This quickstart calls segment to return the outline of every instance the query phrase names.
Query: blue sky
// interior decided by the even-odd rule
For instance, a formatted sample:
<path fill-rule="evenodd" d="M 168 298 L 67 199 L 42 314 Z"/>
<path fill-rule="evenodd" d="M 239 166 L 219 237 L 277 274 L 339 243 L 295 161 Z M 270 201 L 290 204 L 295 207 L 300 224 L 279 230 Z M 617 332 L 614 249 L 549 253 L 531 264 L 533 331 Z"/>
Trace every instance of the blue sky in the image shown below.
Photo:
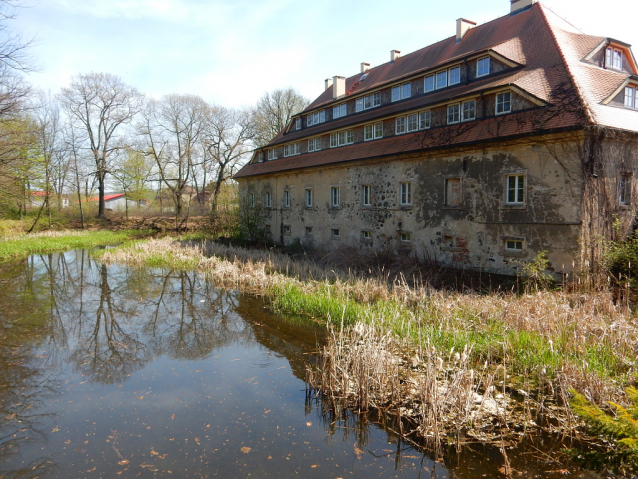
<path fill-rule="evenodd" d="M 460 17 L 483 23 L 509 13 L 509 0 L 454 1 L 410 0 L 391 2 L 384 0 L 325 0 L 321 1 L 271 0 L 29 0 L 29 8 L 20 9 L 12 27 L 37 40 L 32 52 L 41 70 L 28 76 L 35 86 L 55 93 L 68 84 L 72 75 L 94 71 L 114 73 L 147 95 L 158 97 L 171 93 L 187 93 L 199 95 L 209 102 L 236 107 L 253 104 L 265 91 L 292 86 L 313 99 L 322 92 L 324 79 L 336 75 L 350 76 L 358 72 L 360 63 L 365 61 L 374 66 L 387 62 L 392 48 L 408 53 L 455 34 L 455 20 Z M 638 31 L 635 27 L 638 10 L 634 0 L 606 0 L 603 5 L 595 0 L 545 0 L 544 4 L 586 33 L 612 37 L 635 45 L 638 41 Z"/>

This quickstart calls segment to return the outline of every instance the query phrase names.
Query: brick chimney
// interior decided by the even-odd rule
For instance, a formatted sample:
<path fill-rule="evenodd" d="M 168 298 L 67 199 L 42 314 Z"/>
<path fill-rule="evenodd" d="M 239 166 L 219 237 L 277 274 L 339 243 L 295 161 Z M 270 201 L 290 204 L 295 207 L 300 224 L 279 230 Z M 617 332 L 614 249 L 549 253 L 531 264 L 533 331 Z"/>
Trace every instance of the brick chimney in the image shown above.
<path fill-rule="evenodd" d="M 333 99 L 336 99 L 341 97 L 345 95 L 346 91 L 345 90 L 345 77 L 339 76 L 334 76 L 333 79 Z"/>
<path fill-rule="evenodd" d="M 370 64 L 368 63 L 363 62 L 362 64 L 361 62 L 361 72 L 362 74 L 369 70 L 370 68 Z"/>
<path fill-rule="evenodd" d="M 398 50 L 392 50 L 391 53 L 391 62 L 393 62 L 397 60 L 400 56 L 400 53 L 402 53 Z"/>
<path fill-rule="evenodd" d="M 463 18 L 459 18 L 456 22 L 456 43 L 459 43 L 468 31 L 476 25 L 476 22 L 471 21 Z"/>
<path fill-rule="evenodd" d="M 537 3 L 538 0 L 510 0 L 511 4 L 511 14 L 517 13 L 532 6 L 533 4 Z"/>
<path fill-rule="evenodd" d="M 329 89 L 333 84 L 333 80 L 332 78 L 328 78 L 326 79 L 325 80 L 325 90 Z"/>

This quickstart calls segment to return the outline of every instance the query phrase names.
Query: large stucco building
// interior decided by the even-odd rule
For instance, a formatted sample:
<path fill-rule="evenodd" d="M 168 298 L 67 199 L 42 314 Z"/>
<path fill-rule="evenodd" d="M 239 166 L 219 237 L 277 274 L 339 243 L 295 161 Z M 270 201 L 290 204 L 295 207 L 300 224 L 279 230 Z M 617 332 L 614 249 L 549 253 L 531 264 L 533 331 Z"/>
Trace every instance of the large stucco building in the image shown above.
<path fill-rule="evenodd" d="M 553 271 L 560 273 L 598 261 L 603 240 L 630 232 L 635 218 L 633 193 L 638 164 L 638 70 L 629 45 L 613 38 L 585 35 L 535 0 L 512 0 L 509 14 L 482 25 L 459 18 L 454 36 L 404 56 L 394 49 L 389 62 L 372 68 L 364 62 L 356 75 L 326 80 L 324 92 L 297 116 L 236 175 L 245 206 L 265 208 L 264 230 L 276 241 L 289 243 L 295 240 L 328 248 L 356 247 L 366 251 L 384 250 L 430 258 L 444 264 L 510 274 L 545 250 Z"/>

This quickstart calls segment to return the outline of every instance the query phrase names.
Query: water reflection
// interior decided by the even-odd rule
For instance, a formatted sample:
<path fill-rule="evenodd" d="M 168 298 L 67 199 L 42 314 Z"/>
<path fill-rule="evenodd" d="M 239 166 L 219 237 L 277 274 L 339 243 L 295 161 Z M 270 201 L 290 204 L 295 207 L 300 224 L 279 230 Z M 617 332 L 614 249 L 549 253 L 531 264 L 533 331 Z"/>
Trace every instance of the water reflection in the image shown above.
<path fill-rule="evenodd" d="M 464 477 L 500 476 L 493 449 L 458 457 L 452 472 L 402 440 L 391 418 L 340 410 L 307 392 L 304 380 L 306 367 L 313 360 L 317 342 L 322 340 L 323 330 L 308 320 L 285 321 L 267 312 L 260 301 L 241 297 L 234 292 L 222 291 L 193 272 L 108 266 L 95 261 L 83 250 L 63 254 L 38 256 L 0 268 L 0 477 L 118 477 L 156 477 L 175 473 L 175 477 L 290 477 L 301 474 L 307 477 Z"/>

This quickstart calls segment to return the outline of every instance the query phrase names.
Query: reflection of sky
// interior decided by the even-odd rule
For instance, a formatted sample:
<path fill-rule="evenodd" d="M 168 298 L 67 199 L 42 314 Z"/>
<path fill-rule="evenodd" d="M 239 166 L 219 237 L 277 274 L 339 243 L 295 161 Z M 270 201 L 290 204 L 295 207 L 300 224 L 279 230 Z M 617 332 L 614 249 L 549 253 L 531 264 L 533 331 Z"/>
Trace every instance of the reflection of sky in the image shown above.
<path fill-rule="evenodd" d="M 236 107 L 254 103 L 265 91 L 292 86 L 314 100 L 323 90 L 323 80 L 334 75 L 350 76 L 358 73 L 361 61 L 375 66 L 387 62 L 390 50 L 397 49 L 406 54 L 455 34 L 455 20 L 461 16 L 481 24 L 509 13 L 510 0 L 438 2 L 406 0 L 395 6 L 382 0 L 302 2 L 289 0 L 51 0 L 27 1 L 28 8 L 19 11 L 15 26 L 29 36 L 38 37 L 33 53 L 40 63 L 40 72 L 30 75 L 30 80 L 38 87 L 55 93 L 69 82 L 71 76 L 92 71 L 116 74 L 146 94 L 156 97 L 171 93 L 197 94 L 211 102 Z M 543 0 L 545 4 L 588 34 L 612 37 L 636 45 L 634 14 L 627 0 L 607 0 L 602 11 L 600 3 L 594 0 Z"/>
<path fill-rule="evenodd" d="M 17 304 L 12 297 L 23 297 L 33 317 L 38 313 L 48 324 L 35 351 L 46 365 L 42 375 L 58 378 L 52 398 L 45 399 L 43 410 L 54 414 L 41 420 L 48 441 L 23 445 L 19 453 L 9 458 L 6 467 L 14 469 L 46 454 L 56 465 L 54 477 L 149 477 L 166 477 L 171 470 L 174 477 L 292 477 L 301 474 L 305 477 L 416 477 L 421 466 L 421 455 L 409 449 L 396 472 L 393 458 L 397 446 L 388 444 L 388 435 L 375 427 L 366 432 L 367 444 L 358 444 L 357 435 L 344 428 L 341 421 L 334 422 L 335 435 L 329 434 L 317 409 L 307 409 L 305 383 L 298 377 L 315 343 L 300 338 L 314 338 L 319 330 L 300 327 L 293 329 L 265 312 L 261 301 L 245 300 L 217 291 L 193 273 L 142 271 L 116 266 L 106 267 L 74 252 L 31 260 L 11 272 L 13 288 L 0 290 L 0 304 Z M 378 452 L 383 459 L 357 452 L 359 448 Z M 16 305 L 14 319 L 19 318 L 19 309 Z"/>

